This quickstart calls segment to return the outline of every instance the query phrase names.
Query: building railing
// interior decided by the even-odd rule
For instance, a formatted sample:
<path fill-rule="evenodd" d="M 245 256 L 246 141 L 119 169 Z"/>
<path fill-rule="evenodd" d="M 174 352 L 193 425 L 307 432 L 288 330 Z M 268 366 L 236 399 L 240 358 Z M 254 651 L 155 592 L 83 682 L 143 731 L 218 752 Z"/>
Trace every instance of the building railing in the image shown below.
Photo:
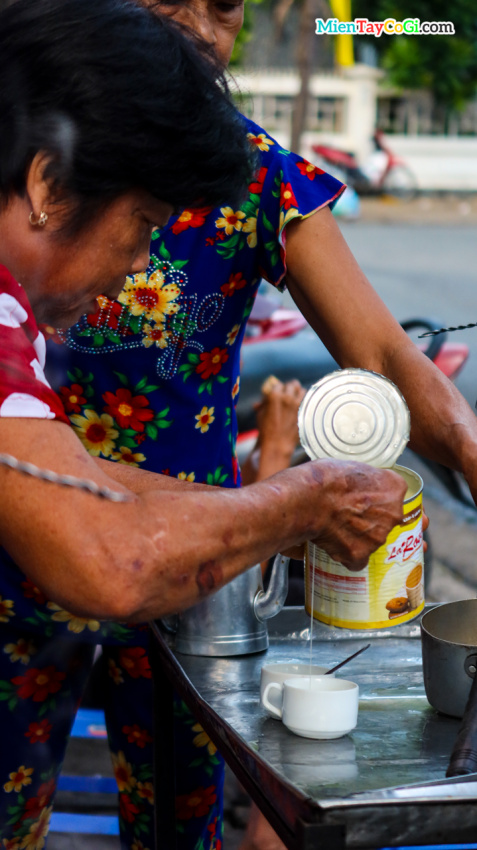
<path fill-rule="evenodd" d="M 466 136 L 477 136 L 477 100 L 468 103 L 462 112 L 445 112 L 436 109 L 429 95 L 424 92 L 398 96 L 394 95 L 378 94 L 377 101 L 377 122 L 379 127 L 389 134 L 400 134 L 416 136 L 423 135 Z"/>

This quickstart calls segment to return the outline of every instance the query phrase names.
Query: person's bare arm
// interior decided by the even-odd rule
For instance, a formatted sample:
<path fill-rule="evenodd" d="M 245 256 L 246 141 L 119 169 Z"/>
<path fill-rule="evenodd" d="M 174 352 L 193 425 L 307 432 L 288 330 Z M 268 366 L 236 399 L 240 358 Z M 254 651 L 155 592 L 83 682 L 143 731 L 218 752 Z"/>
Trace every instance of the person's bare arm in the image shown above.
<path fill-rule="evenodd" d="M 121 463 L 98 458 L 94 458 L 96 463 L 110 478 L 137 494 L 151 490 L 176 491 L 195 491 L 219 489 L 211 485 L 183 480 L 177 478 Z"/>
<path fill-rule="evenodd" d="M 299 405 L 305 394 L 305 390 L 297 379 L 284 383 L 270 375 L 262 387 L 262 398 L 255 409 L 258 428 L 258 438 L 255 447 L 242 466 L 242 479 L 245 484 L 263 480 L 288 467 L 299 440 L 297 418 Z"/>
<path fill-rule="evenodd" d="M 401 519 L 405 482 L 392 472 L 376 470 L 361 464 L 320 461 L 282 472 L 265 482 L 235 491 L 221 489 L 203 492 L 188 490 L 143 492 L 126 503 L 115 503 L 75 489 L 47 483 L 0 466 L 0 540 L 22 571 L 54 601 L 80 616 L 141 622 L 188 607 L 226 583 L 248 567 L 286 548 L 313 538 L 335 558 L 352 566 L 364 566 L 370 553 L 382 543 L 391 527 Z M 4 418 L 0 420 L 0 443 L 3 451 L 59 473 L 72 474 L 124 491 L 97 466 L 68 426 L 57 421 Z"/>
<path fill-rule="evenodd" d="M 305 394 L 305 390 L 297 379 L 284 383 L 272 375 L 267 378 L 262 387 L 262 399 L 255 408 L 258 428 L 258 437 L 255 447 L 246 459 L 241 468 L 243 485 L 246 485 L 263 480 L 288 467 L 299 440 L 297 416 L 299 405 Z M 286 553 L 291 557 L 299 559 L 303 557 L 303 546 L 297 550 Z M 262 576 L 267 572 L 268 560 L 261 563 Z"/>
<path fill-rule="evenodd" d="M 464 473 L 476 499 L 477 495 L 477 418 L 461 394 L 433 363 L 420 352 L 388 310 L 370 284 L 351 253 L 331 212 L 327 207 L 306 219 L 290 223 L 287 228 L 287 285 L 297 305 L 342 367 L 358 367 L 372 370 L 387 376 L 402 390 L 411 412 L 411 447 L 423 454 Z"/>

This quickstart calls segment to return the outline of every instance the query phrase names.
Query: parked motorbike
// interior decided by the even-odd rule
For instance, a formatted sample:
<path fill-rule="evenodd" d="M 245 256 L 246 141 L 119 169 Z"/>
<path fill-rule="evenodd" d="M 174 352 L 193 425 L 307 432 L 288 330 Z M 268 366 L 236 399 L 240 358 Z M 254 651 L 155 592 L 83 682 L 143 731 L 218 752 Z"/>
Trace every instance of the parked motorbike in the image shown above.
<path fill-rule="evenodd" d="M 380 195 L 387 194 L 403 201 L 413 200 L 417 193 L 417 181 L 412 171 L 403 159 L 392 152 L 382 131 L 378 130 L 373 134 L 374 151 L 366 162 L 360 167 L 354 154 L 329 145 L 317 144 L 312 146 L 313 151 L 317 154 L 326 169 L 340 172 L 336 176 L 340 177 L 360 195 Z"/>

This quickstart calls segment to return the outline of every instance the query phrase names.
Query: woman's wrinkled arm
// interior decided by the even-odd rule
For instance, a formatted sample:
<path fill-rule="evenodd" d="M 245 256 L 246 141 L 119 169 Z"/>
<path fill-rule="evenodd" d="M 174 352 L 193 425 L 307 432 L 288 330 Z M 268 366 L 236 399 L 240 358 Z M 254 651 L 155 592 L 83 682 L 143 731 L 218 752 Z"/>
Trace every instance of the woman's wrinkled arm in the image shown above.
<path fill-rule="evenodd" d="M 136 494 L 152 490 L 177 491 L 193 491 L 219 489 L 210 485 L 178 479 L 174 477 L 131 466 L 126 464 L 95 458 L 96 464 L 111 478 Z"/>
<path fill-rule="evenodd" d="M 239 490 L 205 489 L 150 490 L 131 495 L 130 501 L 117 503 L 77 490 L 42 481 L 0 466 L 0 540 L 19 567 L 52 600 L 79 616 L 142 622 L 191 606 L 250 566 L 286 548 L 314 538 L 335 558 L 354 566 L 363 566 L 371 552 L 382 544 L 388 532 L 401 518 L 405 482 L 391 471 L 375 470 L 362 464 L 321 461 L 284 471 L 268 480 Z M 107 476 L 85 450 L 70 427 L 57 421 L 0 418 L 0 443 L 2 451 L 56 472 L 86 478 L 127 493 L 131 492 Z"/>

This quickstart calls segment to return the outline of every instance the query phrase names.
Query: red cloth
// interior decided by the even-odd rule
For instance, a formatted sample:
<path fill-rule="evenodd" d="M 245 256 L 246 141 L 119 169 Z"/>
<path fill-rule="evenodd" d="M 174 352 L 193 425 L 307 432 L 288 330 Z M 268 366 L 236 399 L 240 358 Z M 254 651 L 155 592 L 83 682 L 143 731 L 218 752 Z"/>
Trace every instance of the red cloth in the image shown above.
<path fill-rule="evenodd" d="M 58 419 L 69 425 L 62 403 L 45 378 L 44 371 L 46 346 L 44 337 L 39 330 L 25 292 L 4 266 L 0 265 L 0 416 L 9 417 Z"/>

